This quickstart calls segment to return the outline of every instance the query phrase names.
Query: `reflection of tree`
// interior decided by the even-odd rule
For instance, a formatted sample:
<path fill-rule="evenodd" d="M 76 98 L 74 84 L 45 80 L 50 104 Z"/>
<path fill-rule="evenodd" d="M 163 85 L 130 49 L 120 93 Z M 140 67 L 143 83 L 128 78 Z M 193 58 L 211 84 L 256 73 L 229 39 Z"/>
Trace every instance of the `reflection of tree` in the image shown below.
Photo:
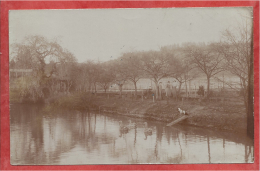
<path fill-rule="evenodd" d="M 11 161 L 13 162 L 22 163 L 20 164 L 27 163 L 35 163 L 39 161 L 39 156 L 38 158 L 36 154 L 41 154 L 43 153 L 42 148 L 43 150 L 43 129 L 41 125 L 42 125 L 42 117 L 36 116 L 33 114 L 38 111 L 38 106 L 30 105 L 31 106 L 27 105 L 22 106 L 18 105 L 16 107 L 11 109 L 10 113 L 11 119 L 11 156 L 12 154 Z M 12 131 L 13 126 L 17 128 Z"/>
<path fill-rule="evenodd" d="M 81 122 L 84 123 L 81 127 L 86 129 L 85 132 L 85 134 L 77 134 L 77 128 L 72 129 L 75 131 L 74 135 L 75 135 L 74 139 L 76 139 L 81 146 L 88 152 L 92 152 L 94 150 L 99 150 L 102 143 L 103 144 L 112 144 L 114 140 L 114 138 L 107 138 L 109 137 L 113 137 L 112 135 L 105 131 L 107 130 L 106 123 L 106 117 L 104 117 L 104 133 L 96 133 L 96 115 L 94 114 L 86 113 L 84 114 L 86 122 Z"/>
<path fill-rule="evenodd" d="M 165 133 L 168 144 L 170 144 L 170 140 L 172 131 L 172 128 L 170 127 L 165 127 Z"/>
<path fill-rule="evenodd" d="M 253 146 L 245 144 L 245 163 L 248 163 L 249 157 L 250 155 L 254 155 L 253 154 L 251 150 L 251 147 Z"/>
<path fill-rule="evenodd" d="M 134 148 L 136 144 L 137 129 L 137 127 L 135 127 L 135 131 L 134 144 Z"/>
<path fill-rule="evenodd" d="M 169 163 L 180 164 L 182 161 L 182 156 L 177 155 L 174 157 L 167 157 L 166 161 L 163 163 Z"/>
<path fill-rule="evenodd" d="M 94 135 L 96 131 L 96 114 L 94 114 Z"/>
<path fill-rule="evenodd" d="M 208 151 L 209 163 L 211 163 L 210 149 L 210 140 L 208 134 L 207 137 L 207 141 L 208 147 Z"/>
<path fill-rule="evenodd" d="M 34 109 L 31 105 L 27 109 L 23 106 L 21 109 L 15 110 L 12 114 L 13 118 L 12 123 L 19 123 L 19 127 L 26 128 L 19 131 L 23 134 L 20 135 L 19 142 L 15 142 L 13 146 L 12 153 L 16 152 L 18 147 L 23 150 L 17 151 L 20 153 L 13 157 L 12 161 L 16 162 L 15 157 L 21 164 L 53 164 L 58 161 L 61 154 L 69 151 L 77 145 L 79 145 L 84 148 L 88 152 L 92 152 L 95 150 L 99 150 L 102 144 L 112 144 L 115 140 L 114 136 L 108 133 L 95 133 L 96 121 L 95 116 L 88 113 L 75 113 L 72 118 L 71 112 L 59 112 L 52 116 L 48 116 L 40 117 L 34 115 L 39 111 Z"/>
<path fill-rule="evenodd" d="M 88 154 L 98 153 L 97 155 L 109 154 L 109 157 L 116 159 L 119 161 L 126 159 L 126 162 L 133 163 L 147 162 L 152 163 L 181 163 L 185 158 L 187 150 L 193 150 L 189 148 L 189 140 L 194 138 L 198 141 L 200 138 L 191 134 L 204 135 L 199 137 L 206 137 L 198 143 L 207 141 L 208 153 L 208 161 L 211 162 L 210 145 L 210 133 L 204 132 L 204 130 L 194 128 L 190 129 L 189 128 L 179 129 L 175 127 L 164 127 L 160 124 L 154 124 L 156 132 L 145 141 L 143 139 L 143 128 L 138 128 L 130 130 L 128 134 L 124 134 L 121 138 L 110 130 L 111 122 L 108 117 L 87 113 L 74 112 L 72 116 L 72 111 L 68 112 L 64 112 L 60 111 L 53 115 L 45 115 L 42 117 L 34 116 L 38 109 L 31 106 L 26 108 L 24 106 L 15 110 L 11 110 L 11 139 L 12 141 L 11 146 L 12 162 L 19 162 L 22 164 L 56 164 L 60 159 L 62 153 L 75 154 L 70 152 L 75 148 L 85 149 L 83 151 Z M 241 142 L 244 144 L 244 161 L 249 163 L 253 156 L 253 148 L 251 142 L 245 143 Z M 226 137 L 222 135 L 223 143 L 223 147 L 225 152 L 225 142 L 230 140 L 231 137 Z M 150 143 L 149 147 L 144 146 L 142 150 L 137 151 L 142 143 Z M 214 134 L 219 138 L 220 135 Z M 13 128 L 12 125 L 17 125 Z M 185 141 L 187 144 L 185 147 Z M 222 142 L 219 144 L 222 146 Z"/>
<path fill-rule="evenodd" d="M 154 155 L 157 162 L 158 159 L 158 141 L 156 140 L 154 151 Z"/>
<path fill-rule="evenodd" d="M 163 127 L 159 126 L 156 126 L 156 136 L 157 138 L 161 143 L 163 131 Z"/>
<path fill-rule="evenodd" d="M 171 135 L 172 135 L 171 137 L 174 143 L 175 147 L 177 147 L 176 142 L 175 144 L 176 140 L 177 140 L 179 147 L 180 151 L 181 152 L 173 157 L 167 157 L 167 161 L 166 163 L 168 162 L 175 163 L 177 164 L 182 162 L 183 158 L 183 153 L 182 146 L 180 141 L 180 137 L 179 136 L 180 130 L 176 128 L 172 128 L 172 126 L 170 131 L 169 129 L 169 133 L 171 130 Z M 181 138 L 183 139 L 186 138 L 182 136 Z M 182 133 L 181 135 L 183 135 Z"/>
<path fill-rule="evenodd" d="M 181 160 L 182 158 L 182 149 L 180 141 L 178 132 L 177 131 L 177 136 L 180 148 L 181 152 L 181 155 L 180 153 L 181 156 Z"/>

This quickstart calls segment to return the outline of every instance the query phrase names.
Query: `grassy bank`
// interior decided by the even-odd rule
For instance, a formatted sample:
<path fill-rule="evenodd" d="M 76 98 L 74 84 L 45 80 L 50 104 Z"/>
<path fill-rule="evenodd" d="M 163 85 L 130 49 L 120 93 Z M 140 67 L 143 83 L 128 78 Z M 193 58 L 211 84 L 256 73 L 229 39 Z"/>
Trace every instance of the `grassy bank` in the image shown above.
<path fill-rule="evenodd" d="M 10 89 L 9 94 L 9 99 L 10 103 L 20 103 L 21 102 L 19 94 L 19 91 L 14 89 Z"/>
<path fill-rule="evenodd" d="M 46 99 L 45 101 L 47 104 L 44 109 L 43 112 L 47 112 L 52 111 L 58 109 L 73 110 L 86 111 L 93 110 L 97 110 L 99 105 L 99 103 L 96 96 L 94 94 L 90 93 L 83 92 L 79 92 L 77 93 L 70 94 L 64 95 L 54 96 L 51 98 Z"/>
<path fill-rule="evenodd" d="M 116 111 L 120 114 L 135 117 L 140 117 L 152 120 L 157 120 L 162 121 L 167 123 L 172 121 L 182 116 L 177 110 L 178 107 L 185 110 L 189 113 L 189 118 L 179 124 L 183 124 L 208 128 L 240 132 L 246 133 L 246 112 L 242 101 L 238 99 L 226 99 L 224 103 L 215 101 L 201 102 L 201 103 L 195 100 L 188 100 L 183 102 L 170 99 L 168 103 L 164 100 L 154 102 L 151 100 L 146 100 L 142 101 L 141 99 L 134 101 L 127 99 L 109 98 L 111 99 L 98 99 L 104 106 L 101 107 L 101 111 Z"/>
<path fill-rule="evenodd" d="M 110 95 L 110 98 L 106 95 L 97 95 L 86 93 L 78 93 L 71 95 L 67 95 L 57 99 L 45 107 L 45 112 L 52 111 L 56 108 L 60 108 L 72 110 L 93 110 L 102 112 L 107 113 L 123 115 L 133 117 L 144 118 L 150 120 L 156 120 L 168 123 L 178 118 L 183 115 L 178 113 L 177 108 L 179 107 L 185 110 L 189 113 L 189 118 L 179 124 L 183 124 L 213 129 L 224 130 L 243 133 L 246 133 L 246 112 L 243 105 L 242 100 L 237 98 L 227 99 L 223 102 L 217 101 L 208 101 L 200 102 L 196 100 L 177 101 L 174 99 L 170 99 L 168 104 L 166 100 L 162 100 L 154 102 L 150 99 L 144 99 L 143 102 L 140 98 L 136 100 L 129 97 L 125 97 L 121 98 Z"/>

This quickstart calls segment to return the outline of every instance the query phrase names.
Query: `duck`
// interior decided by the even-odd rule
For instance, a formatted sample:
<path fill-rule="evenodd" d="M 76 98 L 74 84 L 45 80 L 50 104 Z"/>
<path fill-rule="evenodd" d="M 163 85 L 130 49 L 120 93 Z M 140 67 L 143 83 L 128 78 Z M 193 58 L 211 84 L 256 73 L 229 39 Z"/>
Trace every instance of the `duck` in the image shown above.
<path fill-rule="evenodd" d="M 131 120 L 129 120 L 129 123 L 127 127 L 130 129 L 132 129 L 136 128 L 136 123 L 133 122 L 132 124 Z"/>
<path fill-rule="evenodd" d="M 119 120 L 119 124 L 120 128 L 119 126 L 120 133 L 128 133 L 129 128 L 128 127 L 123 125 L 121 120 L 120 122 Z"/>
<path fill-rule="evenodd" d="M 188 115 L 188 113 L 186 111 L 179 108 L 177 108 L 178 112 L 181 114 Z"/>
<path fill-rule="evenodd" d="M 152 135 L 152 128 L 148 128 L 147 123 L 148 122 L 144 122 L 145 127 L 144 132 L 146 135 Z"/>

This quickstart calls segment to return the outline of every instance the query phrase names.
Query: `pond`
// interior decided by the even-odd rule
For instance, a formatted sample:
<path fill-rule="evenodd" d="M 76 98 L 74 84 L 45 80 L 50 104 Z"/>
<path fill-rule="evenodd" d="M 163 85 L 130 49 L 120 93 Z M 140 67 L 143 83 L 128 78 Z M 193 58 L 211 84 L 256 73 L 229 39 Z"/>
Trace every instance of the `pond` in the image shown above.
<path fill-rule="evenodd" d="M 192 127 L 181 125 L 177 125 L 170 127 L 166 127 L 166 123 L 147 121 L 140 119 L 136 119 L 115 115 L 87 113 L 76 111 L 61 111 L 44 114 L 40 113 L 43 106 L 37 105 L 12 104 L 10 107 L 10 131 L 11 165 L 66 165 L 70 164 L 74 165 L 85 164 L 144 164 L 148 163 L 165 164 L 211 163 L 250 163 L 254 161 L 254 153 L 253 141 L 244 135 Z M 124 126 L 129 124 L 129 120 L 137 126 L 124 132 L 120 131 L 120 120 Z M 145 133 L 148 129 L 152 130 L 151 134 Z M 146 129 L 144 122 L 148 122 Z"/>

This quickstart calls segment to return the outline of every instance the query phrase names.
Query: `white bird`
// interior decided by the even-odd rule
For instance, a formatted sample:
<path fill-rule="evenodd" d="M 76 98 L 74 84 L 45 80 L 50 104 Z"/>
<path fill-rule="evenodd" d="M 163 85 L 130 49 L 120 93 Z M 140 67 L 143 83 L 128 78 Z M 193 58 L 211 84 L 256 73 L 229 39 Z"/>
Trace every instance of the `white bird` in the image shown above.
<path fill-rule="evenodd" d="M 147 140 L 147 136 L 153 135 L 152 134 L 152 129 L 147 127 L 147 122 L 144 122 L 145 128 L 144 130 L 145 138 L 143 139 Z"/>
<path fill-rule="evenodd" d="M 133 122 L 132 124 L 131 120 L 129 120 L 129 123 L 127 127 L 130 129 L 132 129 L 136 128 L 136 123 Z"/>
<path fill-rule="evenodd" d="M 144 122 L 145 127 L 144 132 L 145 133 L 148 135 L 152 135 L 152 128 L 148 128 L 147 123 L 148 122 Z"/>
<path fill-rule="evenodd" d="M 119 129 L 121 133 L 128 133 L 129 128 L 126 126 L 122 125 L 122 121 L 119 121 L 119 127 L 120 125 Z"/>

